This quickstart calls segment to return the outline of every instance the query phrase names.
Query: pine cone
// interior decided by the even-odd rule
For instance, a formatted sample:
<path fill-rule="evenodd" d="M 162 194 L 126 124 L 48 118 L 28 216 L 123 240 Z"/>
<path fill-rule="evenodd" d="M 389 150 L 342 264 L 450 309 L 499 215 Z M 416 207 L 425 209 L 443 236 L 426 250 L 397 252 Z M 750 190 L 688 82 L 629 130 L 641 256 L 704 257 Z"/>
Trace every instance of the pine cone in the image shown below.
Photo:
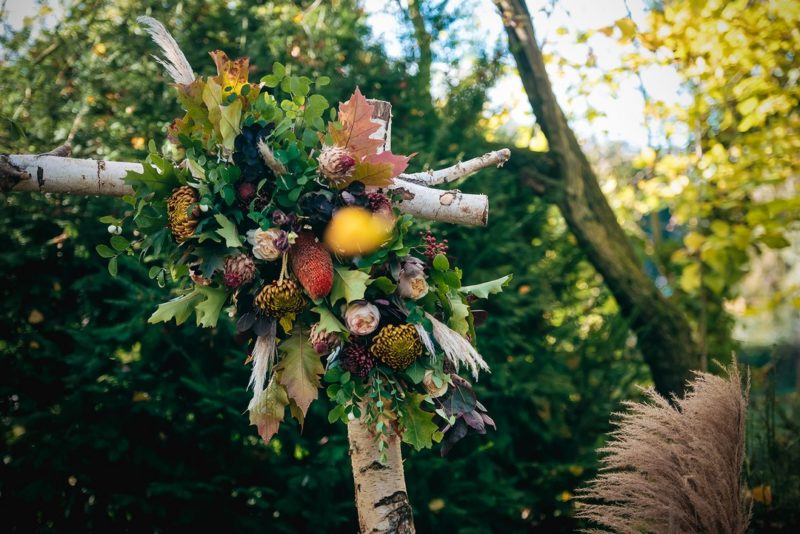
<path fill-rule="evenodd" d="M 414 326 L 410 324 L 388 325 L 382 328 L 373 341 L 370 351 L 375 358 L 395 370 L 401 370 L 406 368 L 422 354 L 423 347 Z"/>
<path fill-rule="evenodd" d="M 262 312 L 272 317 L 279 318 L 291 313 L 296 313 L 302 310 L 306 304 L 300 288 L 297 283 L 289 279 L 285 279 L 263 286 L 257 295 L 254 302 L 257 308 Z"/>
<path fill-rule="evenodd" d="M 369 351 L 366 347 L 355 345 L 348 345 L 342 350 L 341 363 L 342 369 L 349 372 L 353 375 L 357 376 L 363 379 L 367 377 L 375 364 L 374 359 L 370 356 Z"/>
<path fill-rule="evenodd" d="M 225 259 L 224 266 L 223 278 L 226 286 L 234 289 L 250 282 L 255 278 L 256 272 L 256 267 L 252 258 L 245 254 L 240 254 L 236 256 L 230 256 Z"/>
<path fill-rule="evenodd" d="M 290 250 L 290 258 L 292 271 L 304 289 L 313 300 L 324 297 L 330 293 L 333 283 L 333 265 L 331 255 L 322 243 L 318 242 L 312 232 L 304 231 L 299 234 Z"/>
<path fill-rule="evenodd" d="M 333 146 L 324 146 L 318 158 L 320 173 L 334 185 L 339 185 L 352 176 L 355 170 L 356 161 L 345 149 Z"/>
<path fill-rule="evenodd" d="M 167 201 L 168 226 L 175 239 L 179 244 L 185 241 L 193 235 L 200 215 L 200 211 L 197 205 L 199 198 L 196 190 L 188 186 L 182 186 L 174 189 Z"/>

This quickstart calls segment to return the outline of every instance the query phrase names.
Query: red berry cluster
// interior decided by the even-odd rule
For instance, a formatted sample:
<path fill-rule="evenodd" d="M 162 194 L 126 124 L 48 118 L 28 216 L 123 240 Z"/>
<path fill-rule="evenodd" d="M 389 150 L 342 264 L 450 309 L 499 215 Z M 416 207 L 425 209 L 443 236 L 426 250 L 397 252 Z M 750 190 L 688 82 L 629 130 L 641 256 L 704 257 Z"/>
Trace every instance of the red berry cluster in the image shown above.
<path fill-rule="evenodd" d="M 437 254 L 446 255 L 448 250 L 448 241 L 446 238 L 439 243 L 434 235 L 429 229 L 425 234 L 421 234 L 425 243 L 425 255 L 431 262 Z"/>

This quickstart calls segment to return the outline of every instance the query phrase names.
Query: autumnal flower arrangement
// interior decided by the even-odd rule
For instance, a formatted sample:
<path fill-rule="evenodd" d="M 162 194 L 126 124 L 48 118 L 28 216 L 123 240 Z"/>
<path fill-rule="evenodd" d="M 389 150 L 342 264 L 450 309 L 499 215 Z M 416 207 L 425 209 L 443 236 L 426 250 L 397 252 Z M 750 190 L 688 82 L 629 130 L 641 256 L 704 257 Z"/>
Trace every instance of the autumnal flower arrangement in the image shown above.
<path fill-rule="evenodd" d="M 446 244 L 428 233 L 420 243 L 409 234 L 412 219 L 394 207 L 401 199 L 392 197 L 386 186 L 406 168 L 409 158 L 383 150 L 382 123 L 373 119 L 373 106 L 358 90 L 336 110 L 312 90 L 330 81 L 292 75 L 279 63 L 258 83 L 248 82 L 248 59 L 231 60 L 221 51 L 212 52 L 218 75 L 175 84 L 186 114 L 169 125 L 168 136 L 181 163 L 176 164 L 157 151 L 153 142 L 141 173 L 131 172 L 126 179 L 136 192 L 125 200 L 132 206 L 126 219 L 104 218 L 112 234 L 110 245 L 99 245 L 98 252 L 109 259 L 109 271 L 116 274 L 118 254 L 138 254 L 142 261 L 160 263 L 150 269 L 150 276 L 163 286 L 169 279 L 180 287 L 178 297 L 160 305 L 150 318 L 151 323 L 174 320 L 180 325 L 194 313 L 198 325 L 214 328 L 224 307 L 237 319 L 237 332 L 250 340 L 252 399 L 248 407 L 250 419 L 266 442 L 276 433 L 287 409 L 301 424 L 323 381 L 332 404 L 329 421 L 361 419 L 374 430 L 379 449 L 385 451 L 391 431 L 419 450 L 441 440 L 443 454 L 470 431 L 482 433 L 494 423 L 477 399 L 470 383 L 457 373 L 465 368 L 475 377 L 489 368 L 474 347 L 475 333 L 470 302 L 501 290 L 511 276 L 478 285 L 462 286 L 462 271 L 451 265 Z M 137 238 L 132 242 L 120 235 L 125 227 Z"/>

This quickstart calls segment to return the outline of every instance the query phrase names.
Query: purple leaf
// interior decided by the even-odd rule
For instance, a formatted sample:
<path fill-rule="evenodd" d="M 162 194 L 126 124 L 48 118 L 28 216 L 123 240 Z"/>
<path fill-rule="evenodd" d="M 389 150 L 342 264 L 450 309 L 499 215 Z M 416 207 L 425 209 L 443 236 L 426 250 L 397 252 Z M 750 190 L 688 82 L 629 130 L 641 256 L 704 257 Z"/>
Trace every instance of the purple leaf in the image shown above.
<path fill-rule="evenodd" d="M 457 442 L 466 436 L 468 432 L 467 424 L 460 417 L 451 430 L 446 433 L 442 445 L 440 453 L 442 457 L 446 456 Z"/>
<path fill-rule="evenodd" d="M 485 434 L 486 433 L 484 420 L 481 416 L 477 411 L 472 411 L 464 414 L 463 417 L 464 420 L 468 426 L 476 431 L 481 434 Z"/>
<path fill-rule="evenodd" d="M 496 425 L 492 418 L 488 415 L 485 413 L 480 413 L 481 416 L 486 425 L 488 425 L 492 427 L 492 428 L 496 430 Z"/>
<path fill-rule="evenodd" d="M 476 406 L 477 400 L 474 392 L 470 384 L 466 380 L 462 379 L 456 375 L 450 375 L 453 380 L 454 387 L 450 388 L 450 392 L 443 402 L 444 411 L 449 415 L 453 415 L 458 416 L 474 410 Z"/>
<path fill-rule="evenodd" d="M 242 315 L 238 321 L 236 327 L 236 332 L 239 333 L 244 332 L 250 329 L 253 325 L 257 318 L 256 314 L 252 312 L 247 312 Z"/>

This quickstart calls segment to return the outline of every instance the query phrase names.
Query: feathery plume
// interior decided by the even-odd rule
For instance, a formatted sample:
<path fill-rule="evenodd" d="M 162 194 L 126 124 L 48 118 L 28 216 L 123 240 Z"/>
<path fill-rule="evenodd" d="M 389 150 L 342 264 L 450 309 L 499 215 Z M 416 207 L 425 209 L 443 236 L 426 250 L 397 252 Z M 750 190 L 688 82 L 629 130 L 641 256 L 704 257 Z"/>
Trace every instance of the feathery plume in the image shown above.
<path fill-rule="evenodd" d="M 431 357 L 435 356 L 436 352 L 430 335 L 425 329 L 423 325 L 419 324 L 414 324 L 416 330 L 419 337 L 422 342 L 424 347 Z"/>
<path fill-rule="evenodd" d="M 269 145 L 262 140 L 258 141 L 257 147 L 261 158 L 270 170 L 277 176 L 281 176 L 287 173 L 287 169 L 280 161 L 276 159 Z"/>
<path fill-rule="evenodd" d="M 469 368 L 475 380 L 478 380 L 479 370 L 489 371 L 489 366 L 468 340 L 441 322 L 436 319 L 433 315 L 426 313 L 426 317 L 431 321 L 432 325 L 433 335 L 439 345 L 442 349 L 445 355 L 458 370 L 461 363 Z"/>
<path fill-rule="evenodd" d="M 254 391 L 254 400 L 264 389 L 266 379 L 274 363 L 276 352 L 276 323 L 274 320 L 270 322 L 266 335 L 257 337 L 253 348 L 252 355 L 253 361 L 251 374 L 248 387 L 252 386 Z"/>
<path fill-rule="evenodd" d="M 145 16 L 139 16 L 136 21 L 143 25 L 153 40 L 162 50 L 164 58 L 154 57 L 166 70 L 169 75 L 176 83 L 184 85 L 189 85 L 195 80 L 195 76 L 189 63 L 179 46 L 173 37 L 159 21 L 151 17 Z"/>
<path fill-rule="evenodd" d="M 598 451 L 603 454 L 601 472 L 586 488 L 579 490 L 576 515 L 603 527 L 588 532 L 648 533 L 707 532 L 745 533 L 749 522 L 750 506 L 740 479 L 744 452 L 745 422 L 749 380 L 743 391 L 739 372 L 734 362 L 728 369 L 728 378 L 696 372 L 685 397 L 673 399 L 674 405 L 651 389 L 645 391 L 649 402 L 625 402 L 627 412 L 619 414 L 608 445 Z"/>

